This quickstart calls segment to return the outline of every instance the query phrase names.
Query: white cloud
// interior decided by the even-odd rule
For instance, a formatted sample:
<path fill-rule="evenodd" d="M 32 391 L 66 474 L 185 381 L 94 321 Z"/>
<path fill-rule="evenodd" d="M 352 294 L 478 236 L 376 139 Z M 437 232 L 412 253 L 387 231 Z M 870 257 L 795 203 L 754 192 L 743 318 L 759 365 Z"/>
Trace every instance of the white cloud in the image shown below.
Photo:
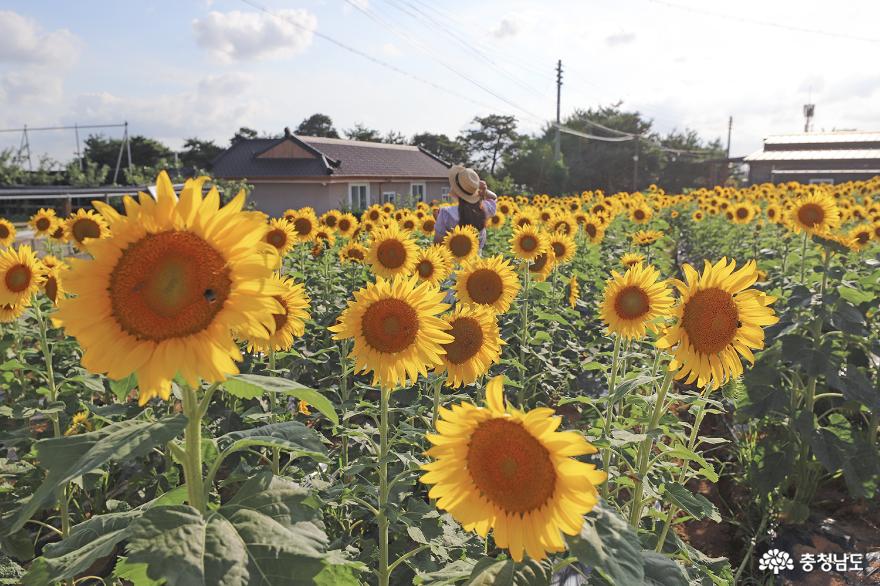
<path fill-rule="evenodd" d="M 227 62 L 289 57 L 301 53 L 312 43 L 313 34 L 317 27 L 317 17 L 305 9 L 288 9 L 278 11 L 274 14 L 234 11 L 223 13 L 212 10 L 204 19 L 195 19 L 192 25 L 197 44 L 222 62 Z"/>
<path fill-rule="evenodd" d="M 382 50 L 383 54 L 387 56 L 394 57 L 401 55 L 401 50 L 395 44 L 390 42 L 387 42 L 382 45 Z"/>
<path fill-rule="evenodd" d="M 3 75 L 0 79 L 0 104 L 7 106 L 15 106 L 24 104 L 31 105 L 51 105 L 56 103 L 63 97 L 63 86 L 62 79 L 58 76 L 37 70 L 32 71 L 14 71 Z"/>
<path fill-rule="evenodd" d="M 504 17 L 500 22 L 492 31 L 493 36 L 498 39 L 501 39 L 515 36 L 519 30 L 517 23 L 510 19 Z"/>
<path fill-rule="evenodd" d="M 610 46 L 614 46 L 630 44 L 634 41 L 636 37 L 635 33 L 629 32 L 619 32 L 605 37 L 605 43 Z"/>
<path fill-rule="evenodd" d="M 0 11 L 0 63 L 25 64 L 52 67 L 68 66 L 77 60 L 81 43 L 76 35 L 65 29 L 61 29 L 49 32 L 44 31 L 36 21 L 12 11 Z"/>

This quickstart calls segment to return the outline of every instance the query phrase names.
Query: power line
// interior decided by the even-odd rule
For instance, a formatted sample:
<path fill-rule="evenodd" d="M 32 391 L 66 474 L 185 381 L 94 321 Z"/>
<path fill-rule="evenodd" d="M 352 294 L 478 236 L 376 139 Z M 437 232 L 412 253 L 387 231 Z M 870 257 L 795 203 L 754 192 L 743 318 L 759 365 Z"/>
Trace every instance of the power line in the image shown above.
<path fill-rule="evenodd" d="M 748 24 L 770 27 L 795 32 L 820 35 L 834 38 L 838 38 L 871 43 L 880 43 L 880 38 L 872 37 L 868 37 L 841 32 L 823 30 L 784 24 L 717 12 L 700 8 L 678 4 L 664 0 L 650 0 L 648 1 L 668 7 L 723 19 L 728 20 L 733 20 Z"/>
<path fill-rule="evenodd" d="M 0 129 L 0 132 L 21 132 L 65 130 L 90 129 L 107 128 L 120 128 L 126 126 L 126 124 L 98 124 L 96 125 L 82 125 L 66 126 L 44 127 L 30 127 L 16 128 Z"/>

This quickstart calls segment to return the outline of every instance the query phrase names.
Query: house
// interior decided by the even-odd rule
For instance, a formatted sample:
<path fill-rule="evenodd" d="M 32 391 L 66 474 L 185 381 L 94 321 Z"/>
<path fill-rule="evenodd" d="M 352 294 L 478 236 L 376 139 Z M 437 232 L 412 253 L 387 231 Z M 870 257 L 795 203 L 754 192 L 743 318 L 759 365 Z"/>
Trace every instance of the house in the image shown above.
<path fill-rule="evenodd" d="M 212 161 L 212 174 L 219 179 L 246 179 L 254 188 L 250 198 L 257 208 L 273 216 L 281 216 L 286 209 L 312 206 L 319 214 L 331 209 L 365 210 L 370 204 L 390 202 L 401 205 L 444 198 L 449 193 L 448 174 L 449 164 L 428 151 L 415 146 L 294 135 L 286 128 L 281 138 L 261 138 L 240 140 Z"/>
<path fill-rule="evenodd" d="M 749 184 L 766 182 L 777 183 L 792 181 L 804 183 L 840 183 L 855 180 L 865 180 L 880 174 L 880 132 L 836 131 L 832 132 L 813 132 L 765 137 L 763 149 L 745 157 L 745 162 L 749 164 Z"/>

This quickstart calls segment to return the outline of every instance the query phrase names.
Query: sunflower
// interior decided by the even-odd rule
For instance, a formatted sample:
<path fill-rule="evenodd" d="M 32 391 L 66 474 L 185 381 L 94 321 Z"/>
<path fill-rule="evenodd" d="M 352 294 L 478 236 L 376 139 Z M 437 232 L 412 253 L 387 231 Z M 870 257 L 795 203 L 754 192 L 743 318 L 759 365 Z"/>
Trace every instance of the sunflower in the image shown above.
<path fill-rule="evenodd" d="M 822 192 L 817 191 L 802 198 L 793 205 L 789 213 L 789 223 L 796 233 L 806 232 L 810 234 L 816 234 L 833 230 L 840 224 L 840 211 L 833 197 Z"/>
<path fill-rule="evenodd" d="M 274 247 L 279 255 L 283 257 L 293 248 L 297 241 L 297 236 L 290 222 L 283 218 L 271 219 L 267 225 L 265 234 L 263 240 Z"/>
<path fill-rule="evenodd" d="M 335 230 L 337 226 L 339 218 L 342 216 L 341 212 L 337 210 L 329 210 L 320 216 L 319 221 L 321 224 L 331 229 L 331 230 Z"/>
<path fill-rule="evenodd" d="M 874 224 L 872 229 L 873 229 L 874 238 L 878 240 L 880 240 L 880 221 L 879 221 Z"/>
<path fill-rule="evenodd" d="M 297 211 L 293 218 L 285 217 L 291 224 L 296 237 L 299 242 L 307 242 L 312 241 L 319 224 L 317 217 L 312 213 L 307 210 L 304 209 Z"/>
<path fill-rule="evenodd" d="M 505 216 L 499 212 L 490 217 L 487 223 L 487 227 L 492 229 L 496 229 L 501 228 L 504 224 L 506 220 Z"/>
<path fill-rule="evenodd" d="M 3 218 L 0 218 L 0 246 L 7 247 L 14 243 L 16 236 L 16 230 L 14 225 L 9 221 Z"/>
<path fill-rule="evenodd" d="M 168 175 L 163 171 L 158 175 L 156 200 L 142 192 L 138 201 L 125 197 L 126 215 L 118 215 L 112 223 L 109 237 L 89 243 L 92 259 L 72 259 L 72 268 L 62 274 L 69 291 L 76 296 L 60 301 L 56 320 L 83 348 L 82 364 L 88 369 L 119 380 L 136 373 L 140 406 L 154 397 L 170 398 L 171 381 L 178 373 L 193 388 L 203 379 L 216 383 L 239 371 L 234 363 L 242 357 L 231 332 L 249 336 L 274 329 L 274 315 L 282 309 L 273 296 L 281 292 L 270 278 L 279 261 L 274 247 L 262 241 L 265 231 L 265 214 L 242 211 L 246 198 L 242 191 L 221 209 L 217 188 L 202 196 L 203 179 L 187 180 L 178 200 Z"/>
<path fill-rule="evenodd" d="M 575 255 L 577 247 L 573 237 L 567 234 L 560 232 L 553 232 L 549 238 L 549 243 L 555 255 L 555 262 L 560 265 L 568 263 Z"/>
<path fill-rule="evenodd" d="M 622 275 L 612 270 L 612 278 L 606 282 L 603 301 L 600 310 L 600 314 L 609 331 L 615 333 L 625 339 L 638 339 L 643 337 L 648 329 L 656 331 L 654 321 L 667 315 L 673 304 L 672 294 L 665 280 L 661 280 L 659 271 L 650 265 L 635 264 Z"/>
<path fill-rule="evenodd" d="M 508 261 L 500 255 L 488 258 L 476 258 L 464 265 L 456 274 L 456 297 L 461 303 L 481 305 L 490 307 L 497 313 L 504 313 L 508 311 L 521 286 L 515 270 Z"/>
<path fill-rule="evenodd" d="M 30 218 L 29 223 L 33 230 L 35 236 L 47 236 L 58 226 L 59 220 L 54 209 L 41 208 Z"/>
<path fill-rule="evenodd" d="M 645 256 L 641 254 L 637 253 L 625 253 L 621 258 L 621 264 L 628 268 L 632 267 L 645 261 Z"/>
<path fill-rule="evenodd" d="M 636 245 L 649 245 L 661 239 L 663 236 L 662 232 L 654 230 L 643 230 L 637 232 L 632 235 L 632 242 Z"/>
<path fill-rule="evenodd" d="M 386 214 L 378 204 L 373 204 L 365 211 L 361 218 L 361 221 L 367 220 L 374 223 L 374 224 L 379 223 L 383 220 Z"/>
<path fill-rule="evenodd" d="M 503 340 L 501 340 L 495 314 L 491 309 L 483 306 L 472 305 L 464 307 L 460 306 L 442 318 L 452 327 L 448 333 L 453 337 L 453 341 L 442 345 L 445 352 L 441 357 L 442 363 L 434 369 L 438 373 L 447 373 L 445 385 L 454 388 L 474 383 L 477 378 L 487 373 L 491 365 L 499 362 Z"/>
<path fill-rule="evenodd" d="M 557 264 L 556 257 L 552 247 L 548 247 L 546 251 L 541 254 L 528 264 L 528 269 L 532 280 L 536 282 L 544 282 L 548 277 Z"/>
<path fill-rule="evenodd" d="M 442 345 L 454 340 L 447 332 L 450 328 L 449 323 L 436 316 L 450 307 L 443 302 L 445 294 L 426 282 L 419 283 L 417 278 L 398 276 L 390 281 L 378 276 L 376 283 L 372 283 L 354 293 L 354 298 L 340 316 L 336 325 L 329 328 L 336 340 L 354 338 L 354 343 L 351 355 L 359 372 L 373 372 L 372 384 L 389 389 L 416 381 L 419 374 L 427 375 L 427 368 L 441 364 Z"/>
<path fill-rule="evenodd" d="M 762 327 L 776 323 L 778 319 L 769 306 L 775 299 L 758 290 L 749 288 L 758 279 L 757 264 L 752 260 L 735 272 L 736 263 L 723 258 L 714 265 L 707 261 L 701 275 L 689 263 L 682 266 L 686 281 L 673 280 L 681 296 L 674 312 L 677 320 L 656 343 L 658 347 L 671 349 L 674 358 L 669 366 L 670 370 L 677 370 L 676 379 L 687 377 L 687 384 L 695 382 L 702 387 L 711 384 L 717 388 L 731 378 L 739 377 L 743 371 L 740 354 L 753 364 L 754 358 L 751 350 L 764 348 L 764 333 Z"/>
<path fill-rule="evenodd" d="M 414 215 L 415 214 L 406 213 L 397 221 L 401 229 L 409 232 L 413 232 L 420 229 L 420 223 L 419 218 Z"/>
<path fill-rule="evenodd" d="M 849 230 L 848 237 L 852 242 L 855 248 L 860 251 L 861 250 L 868 246 L 874 235 L 873 227 L 869 224 L 861 224 Z"/>
<path fill-rule="evenodd" d="M 511 250 L 516 257 L 522 260 L 532 261 L 546 251 L 549 246 L 549 240 L 547 234 L 542 230 L 537 229 L 530 225 L 525 225 L 514 228 L 514 233 L 510 240 Z"/>
<path fill-rule="evenodd" d="M 86 250 L 88 246 L 87 240 L 97 240 L 109 237 L 109 229 L 105 218 L 91 210 L 80 209 L 69 216 L 65 223 L 65 239 L 71 242 L 80 250 Z"/>
<path fill-rule="evenodd" d="M 748 224 L 755 218 L 757 211 L 754 205 L 748 202 L 740 202 L 735 204 L 730 212 L 732 215 L 731 220 L 736 224 L 743 225 Z"/>
<path fill-rule="evenodd" d="M 68 268 L 68 264 L 64 260 L 60 259 L 53 255 L 48 254 L 43 257 L 40 260 L 43 265 L 48 268 Z"/>
<path fill-rule="evenodd" d="M 569 303 L 572 309 L 576 308 L 577 302 L 579 298 L 580 294 L 580 288 L 577 280 L 576 275 L 573 274 L 570 279 L 569 284 Z"/>
<path fill-rule="evenodd" d="M 783 216 L 782 210 L 779 205 L 775 204 L 769 204 L 766 208 L 765 212 L 767 219 L 774 223 L 778 223 L 782 220 Z"/>
<path fill-rule="evenodd" d="M 60 243 L 64 243 L 68 241 L 68 239 L 65 228 L 65 222 L 60 220 L 59 221 L 55 228 L 49 235 L 50 238 Z"/>
<path fill-rule="evenodd" d="M 336 241 L 336 237 L 334 235 L 332 230 L 326 227 L 318 227 L 314 235 L 314 241 L 319 244 L 328 249 L 333 247 Z"/>
<path fill-rule="evenodd" d="M 292 279 L 273 274 L 272 280 L 277 288 L 284 291 L 273 296 L 283 310 L 279 313 L 273 313 L 274 325 L 272 330 L 264 330 L 258 335 L 253 335 L 249 338 L 248 351 L 255 352 L 285 351 L 291 347 L 295 338 L 301 337 L 305 330 L 305 320 L 309 319 L 309 306 L 310 300 L 302 283 L 295 283 Z"/>
<path fill-rule="evenodd" d="M 339 257 L 342 262 L 347 262 L 364 263 L 367 255 L 367 250 L 364 246 L 357 242 L 350 242 L 339 251 Z"/>
<path fill-rule="evenodd" d="M 29 245 L 21 245 L 17 248 L 8 248 L 0 252 L 0 304 L 26 307 L 30 304 L 32 296 L 38 291 L 42 280 L 42 265 Z"/>
<path fill-rule="evenodd" d="M 699 210 L 695 210 L 691 216 L 692 220 L 696 222 L 700 222 L 704 219 L 705 215 L 703 211 L 704 210 L 697 209 Z"/>
<path fill-rule="evenodd" d="M 434 245 L 419 251 L 414 271 L 419 280 L 428 282 L 437 287 L 448 277 L 451 272 L 453 262 L 450 254 L 447 248 L 441 245 Z"/>
<path fill-rule="evenodd" d="M 577 230 L 577 223 L 571 214 L 561 214 L 559 215 L 555 215 L 548 223 L 551 233 L 561 232 L 566 235 L 574 235 Z"/>
<path fill-rule="evenodd" d="M 389 278 L 399 275 L 411 275 L 417 260 L 418 246 L 410 237 L 408 233 L 401 230 L 393 222 L 388 228 L 375 228 L 371 234 L 372 240 L 368 248 L 367 260 L 375 274 L 382 277 Z"/>
<path fill-rule="evenodd" d="M 630 219 L 633 223 L 641 225 L 646 224 L 650 221 L 653 215 L 653 210 L 645 204 L 639 204 L 631 209 L 629 215 Z"/>
<path fill-rule="evenodd" d="M 421 219 L 419 227 L 421 231 L 425 236 L 429 236 L 433 235 L 436 223 L 435 219 L 431 214 Z"/>
<path fill-rule="evenodd" d="M 353 214 L 349 213 L 341 214 L 337 220 L 336 227 L 337 232 L 340 236 L 347 237 L 352 237 L 353 233 L 357 230 L 359 223 Z"/>
<path fill-rule="evenodd" d="M 60 274 L 63 267 L 58 266 L 50 267 L 43 263 L 41 272 L 42 282 L 41 287 L 46 295 L 52 303 L 57 305 L 59 300 L 64 298 L 65 292 Z"/>
<path fill-rule="evenodd" d="M 465 402 L 451 409 L 441 408 L 436 434 L 430 433 L 425 436 L 433 446 L 425 453 L 433 460 L 421 467 L 427 472 L 419 481 L 430 486 L 429 498 L 437 499 L 436 508 L 449 512 L 467 531 L 473 530 L 485 538 L 491 529 L 496 545 L 509 551 L 514 561 L 521 561 L 525 552 L 534 560 L 543 560 L 548 553 L 565 551 L 566 547 L 562 534 L 575 535 L 581 530 L 584 515 L 599 502 L 596 487 L 607 479 L 607 473 L 596 470 L 594 465 L 577 461 L 575 457 L 598 452 L 578 433 L 573 431 L 555 432 L 562 420 L 549 408 L 539 408 L 527 412 L 504 405 L 502 376 L 492 378 L 486 389 L 486 408 Z"/>
<path fill-rule="evenodd" d="M 64 433 L 64 436 L 69 436 L 92 431 L 93 427 L 92 421 L 88 420 L 90 415 L 89 411 L 83 411 L 77 413 L 72 417 L 71 422 L 68 428 Z"/>
<path fill-rule="evenodd" d="M 15 321 L 25 313 L 27 307 L 23 305 L 4 304 L 0 304 L 0 323 L 11 323 Z"/>
<path fill-rule="evenodd" d="M 467 225 L 459 225 L 445 235 L 442 244 L 446 247 L 454 261 L 460 263 L 465 262 L 476 256 L 479 250 L 479 235 L 477 231 L 473 226 Z"/>
<path fill-rule="evenodd" d="M 605 229 L 605 225 L 602 219 L 596 216 L 587 216 L 581 226 L 581 228 L 587 236 L 592 244 L 598 244 L 604 239 Z"/>

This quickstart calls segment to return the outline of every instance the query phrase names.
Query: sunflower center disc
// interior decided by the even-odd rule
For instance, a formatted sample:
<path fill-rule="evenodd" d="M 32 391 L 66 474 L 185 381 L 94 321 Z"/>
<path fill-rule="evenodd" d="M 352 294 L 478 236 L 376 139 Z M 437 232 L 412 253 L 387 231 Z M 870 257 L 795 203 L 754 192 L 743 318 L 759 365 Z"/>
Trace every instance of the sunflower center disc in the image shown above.
<path fill-rule="evenodd" d="M 338 229 L 344 233 L 348 231 L 351 225 L 349 220 L 347 219 L 340 219 L 338 223 Z"/>
<path fill-rule="evenodd" d="M 363 260 L 364 256 L 363 252 L 359 249 L 353 249 L 349 251 L 349 257 L 359 260 Z"/>
<path fill-rule="evenodd" d="M 418 332 L 419 324 L 417 313 L 409 304 L 399 299 L 388 298 L 377 301 L 370 305 L 364 313 L 362 320 L 362 334 L 368 345 L 379 352 L 388 353 L 396 353 L 408 348 L 415 340 Z"/>
<path fill-rule="evenodd" d="M 461 235 L 456 235 L 450 239 L 449 247 L 454 256 L 459 258 L 467 256 L 471 253 L 473 246 L 471 240 L 467 236 Z"/>
<path fill-rule="evenodd" d="M 564 244 L 557 241 L 552 243 L 553 250 L 555 254 L 555 256 L 559 257 L 563 257 L 566 252 L 566 248 Z"/>
<path fill-rule="evenodd" d="M 492 304 L 499 299 L 503 292 L 503 282 L 501 276 L 492 270 L 483 268 L 473 272 L 467 280 L 466 287 L 468 294 L 475 303 L 487 305 Z"/>
<path fill-rule="evenodd" d="M 284 312 L 280 314 L 273 314 L 275 325 L 275 331 L 277 332 L 281 330 L 286 324 L 288 319 L 289 309 L 285 300 L 280 296 L 274 296 L 274 299 L 277 300 L 282 307 Z"/>
<path fill-rule="evenodd" d="M 225 260 L 215 248 L 198 236 L 189 232 L 168 231 L 149 235 L 129 245 L 123 252 L 112 273 L 108 290 L 110 295 L 113 315 L 123 330 L 140 339 L 158 341 L 195 334 L 207 328 L 224 305 L 231 288 L 230 272 Z"/>
<path fill-rule="evenodd" d="M 297 218 L 294 222 L 294 228 L 300 236 L 307 236 L 311 232 L 312 228 L 312 224 L 310 220 L 306 218 Z"/>
<path fill-rule="evenodd" d="M 619 317 L 623 319 L 636 319 L 642 316 L 648 312 L 650 307 L 649 299 L 645 292 L 639 287 L 635 286 L 628 286 L 621 290 L 617 295 L 614 302 L 614 308 Z"/>
<path fill-rule="evenodd" d="M 452 329 L 448 333 L 453 336 L 454 341 L 443 346 L 446 351 L 446 357 L 449 362 L 457 365 L 465 362 L 477 354 L 481 348 L 484 338 L 482 329 L 478 321 L 471 317 L 462 317 L 455 320 L 452 324 Z"/>
<path fill-rule="evenodd" d="M 403 265 L 406 259 L 406 250 L 403 244 L 396 240 L 388 240 L 381 243 L 377 249 L 377 257 L 382 266 L 392 269 L 398 268 Z"/>
<path fill-rule="evenodd" d="M 5 277 L 6 286 L 11 291 L 17 293 L 26 290 L 30 284 L 32 275 L 31 271 L 27 266 L 21 265 L 16 265 L 8 270 Z"/>
<path fill-rule="evenodd" d="M 418 273 L 421 278 L 428 278 L 433 274 L 434 270 L 433 264 L 427 260 L 423 260 L 418 263 L 417 268 Z"/>
<path fill-rule="evenodd" d="M 556 483 L 556 472 L 548 450 L 520 424 L 502 419 L 492 419 L 482 423 L 473 431 L 468 448 L 467 461 L 468 470 L 476 486 L 492 503 L 510 513 L 524 514 L 537 509 L 544 505 L 553 495 Z"/>
<path fill-rule="evenodd" d="M 738 312 L 732 295 L 726 291 L 718 288 L 710 288 L 698 292 L 685 304 L 682 321 L 682 326 L 687 333 L 691 343 L 697 352 L 705 354 L 717 354 L 732 342 L 738 329 Z"/>
<path fill-rule="evenodd" d="M 430 219 L 425 221 L 423 225 L 423 229 L 428 232 L 430 232 L 434 230 L 435 226 L 435 221 L 432 219 Z"/>
<path fill-rule="evenodd" d="M 635 214 L 635 218 L 638 220 L 644 219 L 645 215 L 643 211 L 641 210 L 636 210 L 634 216 Z"/>
<path fill-rule="evenodd" d="M 87 238 L 96 238 L 100 237 L 100 226 L 93 220 L 85 218 L 76 221 L 72 227 L 72 234 L 76 241 L 82 243 Z"/>
<path fill-rule="evenodd" d="M 7 226 L 0 224 L 0 239 L 4 239 L 9 237 L 10 233 L 10 232 Z"/>
<path fill-rule="evenodd" d="M 412 231 L 415 227 L 415 226 L 414 222 L 412 220 L 408 220 L 403 223 L 403 229 Z"/>
<path fill-rule="evenodd" d="M 47 230 L 50 226 L 50 222 L 48 218 L 42 217 L 35 222 L 36 227 L 39 231 L 43 231 Z"/>
<path fill-rule="evenodd" d="M 532 272 L 541 272 L 544 268 L 548 261 L 549 255 L 545 253 L 542 253 L 530 264 L 529 269 Z"/>
<path fill-rule="evenodd" d="M 520 246 L 524 251 L 529 252 L 534 251 L 537 247 L 537 241 L 534 237 L 530 236 L 524 236 L 520 241 Z"/>
<path fill-rule="evenodd" d="M 325 223 L 328 227 L 332 228 L 336 226 L 337 224 L 337 220 L 336 216 L 330 215 L 325 219 Z"/>
<path fill-rule="evenodd" d="M 597 233 L 597 228 L 592 224 L 587 223 L 589 224 L 585 224 L 584 228 L 586 232 L 589 236 L 590 238 L 594 238 L 595 237 Z"/>
<path fill-rule="evenodd" d="M 809 227 L 815 226 L 823 221 L 825 216 L 824 210 L 819 204 L 810 203 L 801 206 L 798 210 L 797 215 L 801 223 Z"/>
<path fill-rule="evenodd" d="M 745 219 L 748 215 L 748 210 L 744 208 L 738 208 L 736 213 L 738 218 L 741 219 Z"/>
<path fill-rule="evenodd" d="M 283 248 L 286 242 L 286 235 L 283 230 L 275 229 L 267 233 L 266 240 L 271 245 L 280 250 Z"/>
<path fill-rule="evenodd" d="M 55 276 L 49 276 L 44 284 L 44 290 L 47 296 L 53 303 L 57 302 L 58 286 L 57 280 Z"/>

